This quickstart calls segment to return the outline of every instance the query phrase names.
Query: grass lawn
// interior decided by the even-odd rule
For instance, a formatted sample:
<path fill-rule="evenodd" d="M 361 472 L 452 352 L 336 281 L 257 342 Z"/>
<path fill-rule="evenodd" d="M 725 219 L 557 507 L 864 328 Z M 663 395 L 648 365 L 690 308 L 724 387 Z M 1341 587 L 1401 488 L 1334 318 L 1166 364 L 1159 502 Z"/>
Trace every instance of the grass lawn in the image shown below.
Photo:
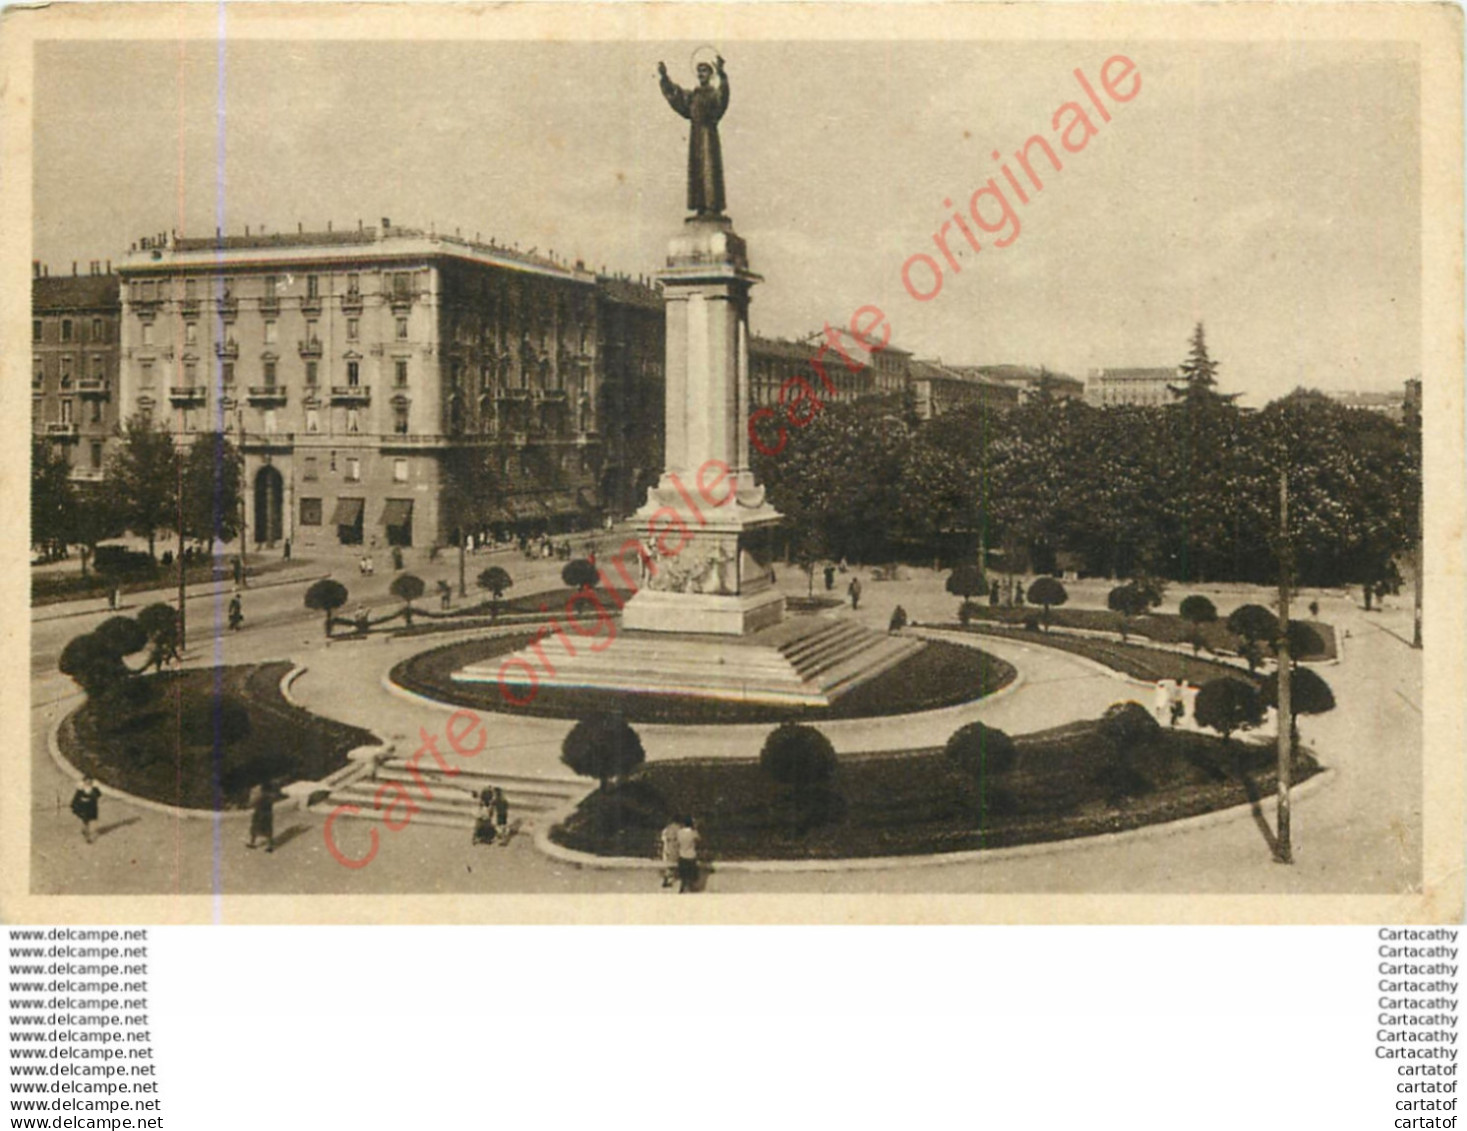
<path fill-rule="evenodd" d="M 990 624 L 965 627 L 952 626 L 953 630 L 981 634 L 988 634 L 1080 655 L 1138 679 L 1153 682 L 1163 679 L 1183 680 L 1194 687 L 1226 675 L 1261 685 L 1263 675 L 1251 675 L 1246 669 L 1185 654 L 1161 650 L 1141 645 L 1013 628 L 1006 625 Z"/>
<path fill-rule="evenodd" d="M 578 718 L 594 711 L 618 711 L 633 723 L 720 724 L 776 722 L 792 719 L 811 721 L 872 717 L 932 709 L 977 699 L 1010 683 L 1016 674 L 1010 665 L 977 649 L 932 641 L 920 653 L 838 698 L 830 708 L 805 708 L 707 700 L 678 696 L 561 689 L 542 686 L 527 706 L 513 706 L 500 693 L 497 685 L 453 683 L 451 673 L 470 664 L 510 653 L 528 644 L 531 635 L 519 633 L 500 637 L 459 642 L 422 652 L 394 666 L 391 679 L 402 687 L 438 700 L 484 710 L 562 718 Z"/>
<path fill-rule="evenodd" d="M 1195 627 L 1175 613 L 1153 613 L 1132 618 L 1126 628 L 1126 632 L 1161 643 L 1191 645 Z M 1123 618 L 1110 610 L 1061 607 L 1050 610 L 1049 619 L 1053 627 L 1120 632 Z M 997 607 L 974 603 L 973 614 L 976 619 L 1021 626 L 1027 617 L 1039 617 L 1043 623 L 1044 610 L 1037 605 L 1017 608 Z M 1227 629 L 1224 616 L 1216 622 L 1199 626 L 1204 651 L 1238 653 L 1242 639 Z M 1319 662 L 1337 658 L 1333 626 L 1322 622 L 1306 620 L 1302 622 L 1315 630 L 1324 644 L 1324 650 L 1317 654 L 1307 654 L 1296 658 L 1306 662 Z"/>
<path fill-rule="evenodd" d="M 245 807 L 250 787 L 270 777 L 279 784 L 320 778 L 345 765 L 348 750 L 379 741 L 369 732 L 325 719 L 290 704 L 280 695 L 279 682 L 292 666 L 286 661 L 172 672 L 132 678 L 125 690 L 111 692 L 99 703 L 89 699 L 62 723 L 58 736 L 61 750 L 74 766 L 107 784 L 150 800 L 187 808 L 228 809 Z M 240 726 L 237 721 L 241 711 L 248 715 L 248 725 Z M 216 733 L 226 739 L 216 747 Z"/>
<path fill-rule="evenodd" d="M 799 814 L 785 788 L 772 783 L 754 761 L 682 761 L 649 763 L 619 785 L 592 794 L 551 837 L 566 847 L 603 855 L 656 857 L 659 831 L 671 814 L 693 814 L 711 859 L 812 859 L 896 856 L 1001 847 L 1095 835 L 1179 819 L 1256 800 L 1276 788 L 1274 747 L 1164 730 L 1153 741 L 1130 752 L 1129 768 L 1122 768 L 1092 721 L 1016 739 L 1020 756 L 1013 772 L 981 785 L 954 767 L 939 749 L 841 758 L 826 806 L 827 820 L 798 833 Z M 1321 769 L 1306 752 L 1297 754 L 1293 779 L 1300 783 Z"/>

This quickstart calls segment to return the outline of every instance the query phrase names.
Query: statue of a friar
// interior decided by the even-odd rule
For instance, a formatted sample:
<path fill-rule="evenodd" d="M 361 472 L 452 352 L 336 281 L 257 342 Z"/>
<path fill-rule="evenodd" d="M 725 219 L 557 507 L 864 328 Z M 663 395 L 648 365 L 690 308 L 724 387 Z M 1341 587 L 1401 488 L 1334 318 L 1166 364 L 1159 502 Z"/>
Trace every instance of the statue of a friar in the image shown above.
<path fill-rule="evenodd" d="M 696 68 L 699 85 L 689 91 L 669 80 L 665 63 L 658 64 L 662 93 L 673 110 L 690 121 L 687 208 L 698 216 L 722 216 L 725 208 L 724 186 L 718 123 L 726 110 L 729 99 L 729 86 L 723 58 L 719 55 L 714 66 L 700 61 Z M 715 87 L 712 83 L 715 67 L 720 83 Z"/>

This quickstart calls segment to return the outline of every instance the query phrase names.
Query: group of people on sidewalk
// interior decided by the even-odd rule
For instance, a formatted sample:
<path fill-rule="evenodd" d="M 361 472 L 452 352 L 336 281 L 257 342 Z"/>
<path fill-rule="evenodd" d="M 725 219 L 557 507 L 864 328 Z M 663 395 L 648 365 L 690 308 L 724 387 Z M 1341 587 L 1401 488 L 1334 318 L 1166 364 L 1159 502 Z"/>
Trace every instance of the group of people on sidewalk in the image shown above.
<path fill-rule="evenodd" d="M 663 867 L 662 888 L 670 888 L 676 881 L 679 893 L 700 891 L 701 871 L 700 854 L 701 839 L 692 816 L 671 818 L 660 834 L 660 851 Z"/>
<path fill-rule="evenodd" d="M 479 804 L 470 845 L 487 844 L 507 845 L 510 837 L 508 803 L 502 787 L 486 787 L 477 794 Z"/>

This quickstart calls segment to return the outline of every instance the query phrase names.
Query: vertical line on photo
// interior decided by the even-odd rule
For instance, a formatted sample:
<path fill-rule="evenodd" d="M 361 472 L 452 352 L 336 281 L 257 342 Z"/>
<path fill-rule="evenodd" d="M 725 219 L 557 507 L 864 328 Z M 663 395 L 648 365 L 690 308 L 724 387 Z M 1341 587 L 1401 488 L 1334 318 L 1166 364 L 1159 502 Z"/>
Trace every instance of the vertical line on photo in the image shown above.
<path fill-rule="evenodd" d="M 213 893 L 212 919 L 216 924 L 222 921 L 222 774 L 216 771 L 222 769 L 222 673 L 221 593 L 215 590 L 213 606 L 215 677 L 214 681 L 215 703 L 214 733 L 215 777 L 215 805 L 211 875 L 211 889 Z M 225 228 L 226 164 L 226 4 L 222 0 L 217 4 L 216 75 L 215 209 L 217 231 L 221 237 L 215 241 L 214 257 L 216 265 L 222 266 Z M 239 489 L 244 490 L 243 459 L 243 409 L 239 413 L 241 471 Z M 216 403 L 220 405 L 219 436 L 224 434 L 222 414 L 222 367 L 221 363 L 219 386 L 216 390 Z M 220 336 L 215 340 L 222 341 L 223 316 L 222 305 L 216 302 Z M 238 532 L 242 568 L 245 530 L 242 522 Z M 223 276 L 221 272 L 215 275 L 221 290 Z"/>

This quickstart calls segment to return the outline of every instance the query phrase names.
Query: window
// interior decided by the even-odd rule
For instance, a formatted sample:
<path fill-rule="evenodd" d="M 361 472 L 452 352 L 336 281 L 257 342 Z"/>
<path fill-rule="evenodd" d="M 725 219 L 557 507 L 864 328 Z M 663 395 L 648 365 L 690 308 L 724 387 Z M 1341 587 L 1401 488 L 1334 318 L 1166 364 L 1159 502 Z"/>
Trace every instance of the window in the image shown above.
<path fill-rule="evenodd" d="M 311 275 L 306 278 L 307 290 L 307 297 L 312 299 L 319 298 L 319 276 Z"/>
<path fill-rule="evenodd" d="M 44 362 L 42 357 L 38 356 L 33 356 L 33 388 L 40 388 L 44 383 Z"/>
<path fill-rule="evenodd" d="M 221 372 L 222 383 L 227 386 L 232 386 L 235 381 L 235 374 L 234 363 L 230 361 L 226 361 L 222 363 Z"/>
<path fill-rule="evenodd" d="M 307 361 L 305 369 L 305 380 L 307 385 L 313 387 L 318 384 L 318 363 L 314 361 Z"/>
<path fill-rule="evenodd" d="M 304 481 L 314 482 L 318 480 L 319 476 L 318 469 L 318 459 L 314 456 L 309 456 L 304 459 L 303 477 Z"/>
<path fill-rule="evenodd" d="M 92 359 L 92 376 L 99 381 L 105 377 L 105 359 L 103 355 L 94 355 Z"/>
<path fill-rule="evenodd" d="M 141 301 L 148 302 L 156 301 L 157 295 L 157 285 L 155 281 L 142 281 L 140 291 Z"/>
<path fill-rule="evenodd" d="M 185 386 L 191 388 L 196 387 L 197 365 L 193 362 L 186 362 L 184 368 Z"/>
<path fill-rule="evenodd" d="M 144 346 L 152 346 L 154 343 L 154 328 L 152 322 L 143 322 L 141 329 L 141 344 Z"/>
<path fill-rule="evenodd" d="M 277 379 L 277 363 L 273 361 L 265 361 L 263 367 L 264 383 L 267 388 L 272 388 L 276 387 Z"/>
<path fill-rule="evenodd" d="M 100 469 L 102 466 L 103 454 L 103 445 L 101 441 L 92 441 L 90 444 L 90 466 L 94 469 Z"/>
<path fill-rule="evenodd" d="M 66 387 L 71 384 L 72 376 L 72 365 L 73 359 L 71 355 L 63 355 L 60 360 L 60 378 L 62 387 Z"/>
<path fill-rule="evenodd" d="M 406 387 L 408 383 L 408 362 L 404 359 L 398 359 L 395 363 L 395 383 L 398 388 Z"/>
<path fill-rule="evenodd" d="M 140 366 L 140 370 L 141 378 L 140 385 L 145 388 L 152 388 L 154 377 L 154 364 L 150 361 L 143 361 Z"/>
<path fill-rule="evenodd" d="M 264 433 L 273 435 L 277 429 L 277 414 L 275 409 L 271 408 L 264 411 Z"/>
<path fill-rule="evenodd" d="M 93 399 L 90 403 L 90 423 L 95 425 L 102 423 L 102 405 L 100 400 Z"/>
<path fill-rule="evenodd" d="M 195 410 L 186 407 L 183 412 L 185 429 L 188 433 L 197 431 L 198 417 Z"/>
<path fill-rule="evenodd" d="M 73 403 L 70 398 L 60 400 L 60 422 L 64 424 L 69 424 L 73 422 Z"/>
<path fill-rule="evenodd" d="M 319 433 L 319 410 L 314 408 L 308 408 L 306 411 L 306 429 L 307 433 Z"/>
<path fill-rule="evenodd" d="M 408 483 L 408 460 L 404 458 L 398 458 L 394 460 L 393 473 L 393 481 L 396 483 Z"/>
<path fill-rule="evenodd" d="M 360 430 L 360 422 L 359 411 L 354 407 L 347 408 L 347 429 L 348 433 L 358 433 Z"/>
<path fill-rule="evenodd" d="M 393 297 L 398 299 L 410 297 L 412 292 L 412 272 L 396 272 L 391 275 L 391 284 Z"/>
<path fill-rule="evenodd" d="M 61 323 L 61 342 L 71 342 L 73 339 L 73 322 L 69 319 L 63 319 Z"/>
<path fill-rule="evenodd" d="M 394 405 L 394 432 L 399 435 L 406 435 L 409 431 L 409 425 L 408 406 L 404 403 Z"/>
<path fill-rule="evenodd" d="M 32 324 L 32 332 L 33 342 L 42 342 L 44 337 L 43 329 L 44 325 L 42 319 L 33 319 Z"/>
<path fill-rule="evenodd" d="M 347 336 L 348 340 L 357 340 L 359 337 L 359 319 L 350 317 L 347 321 Z"/>
<path fill-rule="evenodd" d="M 349 457 L 346 461 L 346 480 L 349 482 L 360 482 L 360 459 L 355 457 Z"/>
<path fill-rule="evenodd" d="M 185 323 L 185 345 L 190 346 L 196 346 L 198 339 L 198 323 L 191 321 Z"/>
<path fill-rule="evenodd" d="M 322 500 L 318 498 L 310 498 L 302 497 L 300 501 L 300 526 L 320 526 L 322 522 Z"/>
<path fill-rule="evenodd" d="M 309 344 L 316 344 L 319 340 L 319 321 L 312 319 L 306 320 L 306 334 L 305 341 Z"/>
<path fill-rule="evenodd" d="M 406 340 L 408 337 L 408 319 L 399 317 L 396 321 L 396 336 L 398 340 Z"/>
<path fill-rule="evenodd" d="M 265 296 L 267 300 L 272 300 L 278 297 L 278 277 L 273 275 L 267 275 L 264 280 L 265 288 Z"/>
<path fill-rule="evenodd" d="M 352 388 L 359 387 L 360 381 L 360 373 L 359 362 L 350 360 L 347 364 L 347 374 L 348 386 Z"/>
<path fill-rule="evenodd" d="M 277 340 L 277 323 L 273 320 L 266 320 L 264 324 L 264 341 L 266 345 L 275 344 Z"/>
<path fill-rule="evenodd" d="M 193 300 L 197 298 L 196 287 L 196 280 L 190 277 L 185 279 L 184 286 L 184 298 L 187 300 Z"/>
<path fill-rule="evenodd" d="M 347 275 L 347 295 L 356 296 L 360 294 L 360 277 L 357 273 L 352 273 Z"/>
<path fill-rule="evenodd" d="M 337 472 L 337 456 L 335 451 L 331 451 L 329 457 L 329 468 L 332 473 Z"/>

